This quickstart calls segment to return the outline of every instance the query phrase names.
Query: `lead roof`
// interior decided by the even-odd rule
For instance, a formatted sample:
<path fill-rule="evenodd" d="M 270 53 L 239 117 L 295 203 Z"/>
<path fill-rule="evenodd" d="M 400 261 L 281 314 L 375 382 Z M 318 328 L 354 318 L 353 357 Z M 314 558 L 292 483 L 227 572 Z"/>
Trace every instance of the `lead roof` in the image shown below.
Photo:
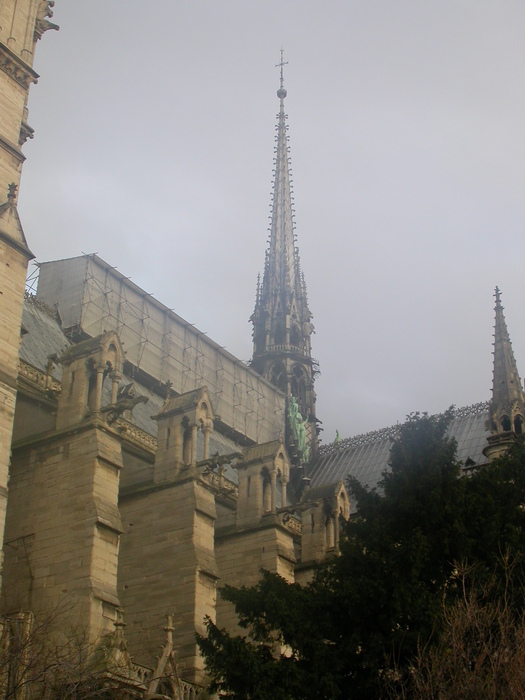
<path fill-rule="evenodd" d="M 350 475 L 355 477 L 361 484 L 370 488 L 375 488 L 382 477 L 384 471 L 388 469 L 391 446 L 399 431 L 400 424 L 390 427 L 345 439 L 336 444 L 325 445 L 321 447 L 310 469 L 311 484 L 312 488 L 325 484 L 329 484 L 344 480 Z M 489 410 L 489 402 L 484 402 L 454 410 L 454 416 L 447 433 L 457 441 L 457 458 L 464 469 L 483 464 L 487 461 L 482 451 L 487 444 L 487 437 L 491 434 L 488 428 Z"/>

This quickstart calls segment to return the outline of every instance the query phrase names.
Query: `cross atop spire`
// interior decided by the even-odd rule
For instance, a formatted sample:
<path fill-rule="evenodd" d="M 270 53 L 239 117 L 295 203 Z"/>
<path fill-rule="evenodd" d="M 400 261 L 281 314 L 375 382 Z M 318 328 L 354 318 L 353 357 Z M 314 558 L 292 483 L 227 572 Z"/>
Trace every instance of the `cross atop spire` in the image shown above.
<path fill-rule="evenodd" d="M 277 94 L 280 99 L 284 99 L 287 93 L 284 88 L 284 84 L 283 67 L 288 64 L 288 61 L 284 62 L 284 49 L 281 47 L 280 53 L 281 57 L 280 63 L 275 65 L 275 67 L 280 67 L 280 88 Z M 279 94 L 283 92 L 285 94 Z"/>

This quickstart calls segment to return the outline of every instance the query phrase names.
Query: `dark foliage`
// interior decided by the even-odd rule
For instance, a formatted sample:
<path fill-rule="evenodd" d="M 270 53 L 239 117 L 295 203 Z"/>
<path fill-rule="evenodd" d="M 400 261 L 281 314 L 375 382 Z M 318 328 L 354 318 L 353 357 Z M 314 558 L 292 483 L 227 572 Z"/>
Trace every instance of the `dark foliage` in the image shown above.
<path fill-rule="evenodd" d="M 467 478 L 460 478 L 460 467 L 455 458 L 456 444 L 446 433 L 452 411 L 440 416 L 415 415 L 408 417 L 391 449 L 390 469 L 383 476 L 379 491 L 369 491 L 352 479 L 349 484 L 360 514 L 344 526 L 340 544 L 341 554 L 320 566 L 311 584 L 304 587 L 288 584 L 278 576 L 265 572 L 260 583 L 252 588 L 224 588 L 221 595 L 235 605 L 241 627 L 249 632 L 249 637 L 231 636 L 208 621 L 208 636 L 198 641 L 217 688 L 232 698 L 267 699 L 384 698 L 386 685 L 395 679 L 409 696 L 415 660 L 422 651 L 439 644 L 445 611 L 465 595 L 465 585 L 476 588 L 491 580 L 490 593 L 496 599 L 509 585 L 509 571 L 500 561 L 513 559 L 512 580 L 523 580 L 523 563 L 519 553 L 525 548 L 525 447 L 520 442 L 503 458 Z M 506 602 L 508 615 L 521 615 L 523 593 L 518 593 Z M 476 565 L 473 574 L 458 586 L 457 569 L 468 562 Z"/>

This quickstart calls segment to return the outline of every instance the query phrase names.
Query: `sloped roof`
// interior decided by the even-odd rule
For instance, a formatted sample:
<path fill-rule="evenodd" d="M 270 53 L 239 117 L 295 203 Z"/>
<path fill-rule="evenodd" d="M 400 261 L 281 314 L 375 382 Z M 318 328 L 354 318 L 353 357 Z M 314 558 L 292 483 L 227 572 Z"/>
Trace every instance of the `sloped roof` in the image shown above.
<path fill-rule="evenodd" d="M 312 488 L 346 479 L 351 474 L 362 484 L 371 488 L 376 487 L 388 465 L 391 445 L 399 430 L 399 425 L 345 439 L 336 444 L 322 446 L 310 470 Z M 456 410 L 448 432 L 457 442 L 457 459 L 465 467 L 482 464 L 487 461 L 481 450 L 487 445 L 487 437 L 491 434 L 486 425 L 489 418 L 489 402 L 484 402 Z"/>
<path fill-rule="evenodd" d="M 210 404 L 210 400 L 207 394 L 207 387 L 202 386 L 188 392 L 175 396 L 169 398 L 165 403 L 159 413 L 159 415 L 178 413 L 184 413 L 192 410 L 196 408 L 202 398 L 206 395 L 206 401 Z"/>
<path fill-rule="evenodd" d="M 46 371 L 49 355 L 55 354 L 60 357 L 71 344 L 62 330 L 56 314 L 43 303 L 28 295 L 25 300 L 22 318 L 22 326 L 24 333 L 22 339 L 20 351 L 20 359 L 41 371 Z M 54 379 L 60 381 L 62 376 L 62 365 L 55 365 L 51 373 Z"/>
<path fill-rule="evenodd" d="M 324 499 L 331 499 L 338 493 L 341 482 L 340 481 L 335 483 L 331 482 L 318 485 L 307 490 L 304 495 L 302 501 L 314 501 Z"/>
<path fill-rule="evenodd" d="M 275 440 L 269 442 L 244 448 L 243 455 L 243 461 L 246 463 L 259 459 L 263 459 L 275 456 L 283 444 L 281 440 Z"/>

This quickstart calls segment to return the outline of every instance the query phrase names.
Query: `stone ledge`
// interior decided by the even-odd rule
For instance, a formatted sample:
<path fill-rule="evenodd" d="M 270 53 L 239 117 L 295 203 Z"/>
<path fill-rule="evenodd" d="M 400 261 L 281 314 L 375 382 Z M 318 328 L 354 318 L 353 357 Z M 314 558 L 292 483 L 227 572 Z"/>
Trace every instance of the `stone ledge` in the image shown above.
<path fill-rule="evenodd" d="M 40 76 L 20 58 L 4 44 L 0 42 L 0 68 L 11 77 L 22 87 L 27 90 L 32 83 L 37 83 Z"/>

